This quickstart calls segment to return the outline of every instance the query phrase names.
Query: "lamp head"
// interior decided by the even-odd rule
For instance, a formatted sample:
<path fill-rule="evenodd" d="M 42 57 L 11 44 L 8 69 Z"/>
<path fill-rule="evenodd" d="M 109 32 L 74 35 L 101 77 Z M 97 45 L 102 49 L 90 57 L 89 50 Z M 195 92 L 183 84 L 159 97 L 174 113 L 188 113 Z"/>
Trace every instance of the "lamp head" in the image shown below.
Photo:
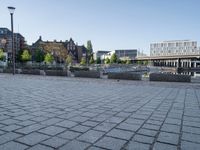
<path fill-rule="evenodd" d="M 8 11 L 9 9 L 10 14 L 14 14 L 15 8 L 16 7 L 8 7 Z"/>

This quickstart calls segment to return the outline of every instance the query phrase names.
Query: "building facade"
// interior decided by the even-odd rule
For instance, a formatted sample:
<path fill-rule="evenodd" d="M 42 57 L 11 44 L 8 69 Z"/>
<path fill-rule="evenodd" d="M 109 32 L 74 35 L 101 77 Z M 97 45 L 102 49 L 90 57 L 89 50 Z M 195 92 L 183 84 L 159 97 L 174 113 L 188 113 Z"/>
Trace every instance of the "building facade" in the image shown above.
<path fill-rule="evenodd" d="M 104 59 L 108 58 L 110 59 L 112 55 L 113 54 L 115 53 L 116 54 L 118 59 L 123 60 L 129 60 L 134 61 L 136 59 L 137 55 L 137 50 L 135 49 L 120 49 L 122 50 L 117 50 L 111 51 L 106 54 L 102 55 L 101 58 L 101 59 L 105 60 Z"/>
<path fill-rule="evenodd" d="M 9 60 L 11 60 L 12 54 L 12 33 L 9 29 L 5 28 L 0 28 L 0 49 L 1 47 L 4 51 L 5 52 L 7 53 L 8 59 Z M 14 33 L 14 49 L 16 53 L 17 54 L 20 50 L 24 49 L 26 45 L 24 37 L 20 34 L 18 33 Z"/>
<path fill-rule="evenodd" d="M 81 58 L 86 56 L 86 51 L 87 53 L 85 46 L 80 46 L 74 42 L 72 38 L 71 37 L 69 41 L 55 41 L 57 40 L 51 41 L 43 41 L 41 35 L 38 40 L 34 43 L 32 45 L 30 49 L 31 49 L 31 53 L 33 57 L 33 61 L 34 60 L 34 56 L 37 49 L 39 49 L 43 51 L 44 53 L 48 53 L 52 54 L 57 62 L 63 63 L 69 54 L 71 56 L 74 63 L 79 63 L 81 60 Z"/>
<path fill-rule="evenodd" d="M 197 43 L 196 41 L 184 40 L 176 40 L 172 41 L 166 41 L 158 43 L 154 43 L 150 44 L 150 56 L 167 56 L 184 55 L 189 55 L 200 54 L 200 52 L 198 48 L 197 47 Z"/>
<path fill-rule="evenodd" d="M 94 52 L 94 56 L 93 54 L 94 60 L 98 60 L 97 59 L 102 57 L 104 55 L 110 52 L 110 51 L 99 50 L 99 51 Z"/>

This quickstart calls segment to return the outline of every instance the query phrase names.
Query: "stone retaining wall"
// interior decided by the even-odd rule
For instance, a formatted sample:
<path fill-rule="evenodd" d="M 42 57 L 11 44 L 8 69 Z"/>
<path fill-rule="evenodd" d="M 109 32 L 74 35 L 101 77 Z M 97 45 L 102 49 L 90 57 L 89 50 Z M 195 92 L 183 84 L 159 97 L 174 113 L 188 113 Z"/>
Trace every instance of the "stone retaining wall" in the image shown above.
<path fill-rule="evenodd" d="M 157 81 L 172 82 L 191 82 L 191 76 L 187 75 L 171 74 L 154 73 L 151 73 L 149 79 L 151 81 Z"/>
<path fill-rule="evenodd" d="M 92 78 L 100 78 L 100 72 L 98 71 L 75 71 L 74 74 L 75 77 L 79 77 Z"/>
<path fill-rule="evenodd" d="M 45 75 L 50 76 L 67 76 L 67 71 L 59 70 L 45 70 L 44 73 L 45 71 Z"/>
<path fill-rule="evenodd" d="M 142 80 L 142 75 L 138 73 L 124 72 L 122 73 L 108 73 L 108 79 L 115 79 L 130 80 Z"/>

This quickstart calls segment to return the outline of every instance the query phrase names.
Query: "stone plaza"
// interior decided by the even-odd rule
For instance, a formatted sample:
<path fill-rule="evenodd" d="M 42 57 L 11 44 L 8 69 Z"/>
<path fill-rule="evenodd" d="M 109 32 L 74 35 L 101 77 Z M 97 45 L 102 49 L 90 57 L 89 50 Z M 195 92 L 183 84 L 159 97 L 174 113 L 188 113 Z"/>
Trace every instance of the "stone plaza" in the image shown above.
<path fill-rule="evenodd" d="M 56 77 L 35 76 L 0 74 L 0 150 L 22 150 L 26 149 L 35 150 L 51 150 L 55 149 L 62 150 L 101 150 L 105 149 L 112 150 L 200 150 L 200 84 L 190 83 L 170 83 L 142 81 L 128 81 L 101 79 L 84 79 L 78 78 Z"/>

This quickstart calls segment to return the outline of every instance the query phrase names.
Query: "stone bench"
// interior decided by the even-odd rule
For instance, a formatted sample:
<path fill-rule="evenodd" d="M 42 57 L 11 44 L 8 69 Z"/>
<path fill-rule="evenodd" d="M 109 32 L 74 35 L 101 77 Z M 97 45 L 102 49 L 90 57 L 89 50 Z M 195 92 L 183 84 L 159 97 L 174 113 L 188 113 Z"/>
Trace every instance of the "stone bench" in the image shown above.
<path fill-rule="evenodd" d="M 74 74 L 75 77 L 79 77 L 92 78 L 100 78 L 100 72 L 98 71 L 75 71 Z"/>
<path fill-rule="evenodd" d="M 189 75 L 171 74 L 155 73 L 151 73 L 149 79 L 151 81 L 171 82 L 191 82 L 191 76 Z"/>
<path fill-rule="evenodd" d="M 142 75 L 138 73 L 124 72 L 120 73 L 116 73 L 112 72 L 114 73 L 108 73 L 108 79 L 115 79 L 130 80 L 142 80 Z"/>
<path fill-rule="evenodd" d="M 40 75 L 40 70 L 38 69 L 23 69 L 19 72 L 22 74 L 26 74 L 35 75 Z"/>

